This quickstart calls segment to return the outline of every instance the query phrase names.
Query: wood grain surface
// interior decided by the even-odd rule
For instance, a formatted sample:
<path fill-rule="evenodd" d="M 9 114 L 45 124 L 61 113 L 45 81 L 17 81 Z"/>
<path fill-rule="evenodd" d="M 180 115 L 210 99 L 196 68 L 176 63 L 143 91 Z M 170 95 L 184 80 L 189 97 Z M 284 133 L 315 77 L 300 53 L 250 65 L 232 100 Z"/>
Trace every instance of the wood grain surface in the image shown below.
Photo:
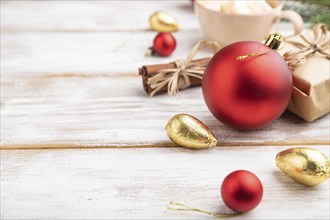
<path fill-rule="evenodd" d="M 270 126 L 256 131 L 240 131 L 229 128 L 216 120 L 207 109 L 202 97 L 201 88 L 197 87 L 180 92 L 175 98 L 164 94 L 150 98 L 143 91 L 141 79 L 138 75 L 138 68 L 147 64 L 166 63 L 187 56 L 194 44 L 203 38 L 190 1 L 1 1 L 1 162 L 1 188 L 0 199 L 1 219 L 207 219 L 212 217 L 194 213 L 168 211 L 166 206 L 170 200 L 213 211 L 231 212 L 221 200 L 219 190 L 221 182 L 226 175 L 237 169 L 251 170 L 261 179 L 265 191 L 263 201 L 254 211 L 236 217 L 239 219 L 329 219 L 329 181 L 313 188 L 305 187 L 297 184 L 276 168 L 274 160 L 277 153 L 287 148 L 304 146 L 316 148 L 329 156 L 329 114 L 311 123 L 307 123 L 290 112 L 286 112 Z M 216 148 L 205 150 L 193 150 L 180 148 L 168 140 L 164 128 L 168 120 L 177 113 L 188 113 L 194 115 L 210 127 L 219 141 Z M 178 42 L 176 50 L 169 58 L 145 57 L 144 53 L 157 33 L 149 30 L 148 17 L 157 10 L 164 10 L 175 16 L 180 22 L 180 31 L 174 34 Z M 292 33 L 292 26 L 286 23 L 280 23 L 273 29 L 284 34 Z M 199 53 L 198 57 L 212 56 L 208 51 Z"/>
<path fill-rule="evenodd" d="M 274 159 L 277 152 L 287 148 L 278 146 L 256 147 L 226 147 L 207 150 L 191 150 L 180 148 L 144 149 L 98 149 L 44 150 L 39 151 L 31 150 L 25 150 L 1 151 L 2 192 L 1 194 L 2 208 L 1 216 L 7 219 L 177 219 L 215 219 L 212 217 L 197 213 L 167 211 L 169 201 L 181 202 L 195 207 L 218 212 L 232 213 L 224 204 L 220 196 L 220 185 L 225 176 L 235 170 L 244 169 L 255 173 L 263 183 L 264 193 L 262 202 L 256 209 L 233 219 L 326 219 L 329 215 L 329 184 L 323 184 L 314 188 L 303 186 L 294 182 L 277 168 Z M 329 149 L 325 146 L 320 146 L 316 148 L 329 155 Z"/>
<path fill-rule="evenodd" d="M 147 97 L 143 92 L 141 79 L 137 76 L 114 76 L 110 74 L 96 75 L 74 75 L 66 74 L 60 75 L 40 74 L 36 76 L 28 76 L 17 77 L 16 80 L 4 78 L 2 82 L 3 95 L 2 104 L 2 124 L 1 128 L 2 138 L 2 148 L 43 148 L 49 145 L 53 147 L 95 147 L 156 146 L 174 146 L 167 137 L 164 129 L 168 120 L 177 113 L 188 113 L 197 117 L 212 129 L 219 141 L 219 146 L 234 145 L 259 145 L 316 144 L 328 144 L 329 117 L 326 116 L 312 123 L 307 123 L 290 113 L 286 113 L 271 125 L 261 130 L 245 132 L 238 131 L 230 128 L 217 121 L 208 110 L 203 100 L 200 88 L 194 88 L 182 92 L 176 97 L 170 97 L 163 95 L 152 98 Z"/>

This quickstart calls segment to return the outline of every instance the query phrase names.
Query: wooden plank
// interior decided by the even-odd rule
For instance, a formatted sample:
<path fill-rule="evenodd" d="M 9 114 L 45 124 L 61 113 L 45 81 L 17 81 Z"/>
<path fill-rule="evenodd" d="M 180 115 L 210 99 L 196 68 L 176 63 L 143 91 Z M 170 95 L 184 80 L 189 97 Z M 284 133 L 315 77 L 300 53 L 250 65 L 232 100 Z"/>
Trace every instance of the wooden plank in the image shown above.
<path fill-rule="evenodd" d="M 153 12 L 161 10 L 170 14 L 178 19 L 180 26 L 180 31 L 199 30 L 199 25 L 197 17 L 195 16 L 191 0 L 168 0 L 164 1 L 134 0 L 125 0 L 124 5 L 122 1 L 14 1 L 1 1 L 1 32 L 19 32 L 21 31 L 28 32 L 88 32 L 92 31 L 99 32 L 110 32 L 115 31 L 126 32 L 149 31 L 149 25 L 148 21 L 149 17 Z M 292 24 L 284 22 L 278 24 L 274 27 L 274 31 L 280 31 L 284 34 L 292 34 Z M 124 7 L 126 10 L 117 10 Z"/>
<path fill-rule="evenodd" d="M 1 1 L 1 17 L 2 23 L 1 31 L 56 31 L 74 32 L 97 31 L 144 31 L 149 29 L 149 17 L 153 12 L 161 10 L 166 12 L 177 18 L 180 23 L 180 30 L 195 29 L 198 27 L 197 19 L 194 14 L 193 7 L 190 0 L 184 1 L 166 0 L 168 1 L 153 1 L 141 0 L 137 1 L 133 0 L 129 1 L 125 0 L 125 2 L 119 1 Z M 38 12 L 37 16 L 35 12 Z"/>
<path fill-rule="evenodd" d="M 264 196 L 260 205 L 251 212 L 237 217 L 237 219 L 329 219 L 329 181 L 313 188 L 303 186 L 296 183 L 279 170 L 276 166 L 274 160 L 276 154 L 288 147 L 274 146 L 270 147 L 226 147 L 207 150 L 189 150 L 181 148 L 141 149 L 106 149 L 72 150 L 29 150 L 1 151 L 1 219 L 147 219 L 209 219 L 205 215 L 196 213 L 174 212 L 166 209 L 168 201 L 182 202 L 188 205 L 213 211 L 230 212 L 221 200 L 219 190 L 221 182 L 230 172 L 240 169 L 246 169 L 256 174 L 262 182 L 264 187 Z M 313 146 L 329 156 L 329 146 Z"/>
<path fill-rule="evenodd" d="M 194 88 L 181 92 L 177 97 L 169 97 L 165 94 L 150 99 L 144 92 L 140 77 L 122 76 L 118 77 L 101 75 L 85 76 L 72 75 L 66 76 L 54 76 L 46 74 L 34 77 L 17 77 L 15 81 L 6 79 L 2 81 L 3 95 L 1 99 L 1 142 L 2 148 L 27 148 L 72 147 L 121 147 L 157 145 L 155 146 L 173 145 L 167 137 L 164 128 L 167 122 L 173 115 L 184 112 L 196 116 L 212 129 L 219 141 L 219 145 L 266 145 L 277 144 L 281 145 L 294 144 L 329 144 L 329 119 L 328 115 L 312 123 L 307 123 L 290 113 L 286 113 L 271 125 L 261 130 L 253 131 L 238 131 L 227 127 L 216 120 L 207 109 L 202 97 L 201 88 Z"/>
<path fill-rule="evenodd" d="M 173 54 L 169 57 L 161 57 L 157 56 L 151 57 L 146 57 L 145 52 L 152 44 L 153 39 L 157 33 L 155 32 L 135 32 L 85 33 L 69 33 L 65 32 L 55 33 L 28 33 L 24 32 L 14 33 L 1 33 L 1 76 L 22 73 L 25 75 L 39 73 L 51 73 L 56 74 L 71 73 L 83 73 L 88 74 L 99 73 L 122 73 L 136 75 L 139 67 L 146 64 L 167 63 L 179 59 L 186 58 L 196 43 L 203 38 L 202 34 L 197 31 L 187 31 L 183 32 L 173 33 L 177 40 L 177 47 Z M 211 56 L 211 52 L 205 51 L 198 54 L 198 57 Z"/>

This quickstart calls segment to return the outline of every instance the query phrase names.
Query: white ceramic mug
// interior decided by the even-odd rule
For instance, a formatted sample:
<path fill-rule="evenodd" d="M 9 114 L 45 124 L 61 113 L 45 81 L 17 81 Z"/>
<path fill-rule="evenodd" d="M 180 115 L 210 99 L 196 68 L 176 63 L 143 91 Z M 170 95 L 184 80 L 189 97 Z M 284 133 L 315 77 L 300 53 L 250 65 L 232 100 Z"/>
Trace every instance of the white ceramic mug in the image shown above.
<path fill-rule="evenodd" d="M 283 2 L 282 2 L 270 12 L 268 12 L 257 14 L 228 14 L 210 9 L 206 8 L 200 0 L 196 0 L 194 4 L 195 12 L 199 21 L 201 29 L 207 39 L 216 41 L 223 46 L 234 42 L 246 40 L 261 41 L 268 35 L 274 25 L 279 22 L 283 18 L 288 19 L 294 26 L 294 35 L 301 33 L 304 24 L 303 20 L 299 14 L 293 11 L 286 10 L 282 10 L 283 6 Z"/>

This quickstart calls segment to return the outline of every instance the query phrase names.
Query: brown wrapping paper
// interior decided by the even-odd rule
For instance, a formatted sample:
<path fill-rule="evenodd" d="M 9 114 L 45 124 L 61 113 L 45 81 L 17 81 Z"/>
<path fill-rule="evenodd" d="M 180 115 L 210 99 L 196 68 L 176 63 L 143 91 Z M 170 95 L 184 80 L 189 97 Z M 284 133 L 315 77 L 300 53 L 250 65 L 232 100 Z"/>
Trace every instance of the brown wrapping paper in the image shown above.
<path fill-rule="evenodd" d="M 293 71 L 293 91 L 291 99 L 288 106 L 288 110 L 294 113 L 302 118 L 308 122 L 311 122 L 320 117 L 326 114 L 330 111 L 330 102 L 329 104 L 330 96 L 330 82 L 329 78 L 330 70 L 330 60 L 317 52 L 307 58 L 306 62 Z M 288 51 L 297 50 L 297 48 L 290 43 L 286 43 L 285 47 L 278 52 L 282 55 Z M 287 39 L 289 42 L 290 40 L 303 43 L 301 38 L 300 39 L 298 36 Z M 308 32 L 310 33 L 303 34 L 306 38 L 310 39 L 314 38 L 312 31 Z"/>

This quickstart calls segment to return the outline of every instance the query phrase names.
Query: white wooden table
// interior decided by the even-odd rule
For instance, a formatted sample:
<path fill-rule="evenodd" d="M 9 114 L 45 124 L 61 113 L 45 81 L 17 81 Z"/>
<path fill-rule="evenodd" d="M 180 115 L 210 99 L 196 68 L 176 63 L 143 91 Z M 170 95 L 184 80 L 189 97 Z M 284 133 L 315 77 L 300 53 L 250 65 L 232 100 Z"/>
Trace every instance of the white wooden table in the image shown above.
<path fill-rule="evenodd" d="M 310 188 L 297 184 L 276 168 L 274 159 L 277 153 L 287 148 L 303 146 L 316 148 L 329 156 L 329 114 L 309 124 L 288 111 L 271 125 L 261 130 L 245 132 L 234 130 L 218 122 L 207 109 L 203 100 L 200 87 L 182 91 L 177 97 L 169 97 L 165 94 L 150 98 L 145 95 L 137 69 L 144 64 L 164 63 L 186 57 L 194 44 L 203 37 L 199 29 L 190 1 L 1 1 L 1 208 L 1 219 L 212 219 L 212 217 L 197 213 L 175 212 L 167 210 L 168 201 L 174 201 L 213 211 L 229 212 L 220 197 L 220 184 L 226 175 L 237 169 L 245 169 L 253 172 L 263 181 L 264 193 L 263 202 L 254 210 L 236 218 L 241 219 L 329 219 L 329 180 L 318 187 Z M 218 146 L 208 150 L 191 150 L 178 147 L 168 140 L 163 127 L 173 115 L 183 112 L 196 116 L 212 129 L 219 141 Z M 176 52 L 170 58 L 145 57 L 144 52 L 151 44 L 156 33 L 148 30 L 148 18 L 155 10 L 163 10 L 177 17 L 181 26 L 180 31 L 174 34 L 178 42 Z M 290 26 L 281 23 L 276 30 L 290 33 Z"/>

